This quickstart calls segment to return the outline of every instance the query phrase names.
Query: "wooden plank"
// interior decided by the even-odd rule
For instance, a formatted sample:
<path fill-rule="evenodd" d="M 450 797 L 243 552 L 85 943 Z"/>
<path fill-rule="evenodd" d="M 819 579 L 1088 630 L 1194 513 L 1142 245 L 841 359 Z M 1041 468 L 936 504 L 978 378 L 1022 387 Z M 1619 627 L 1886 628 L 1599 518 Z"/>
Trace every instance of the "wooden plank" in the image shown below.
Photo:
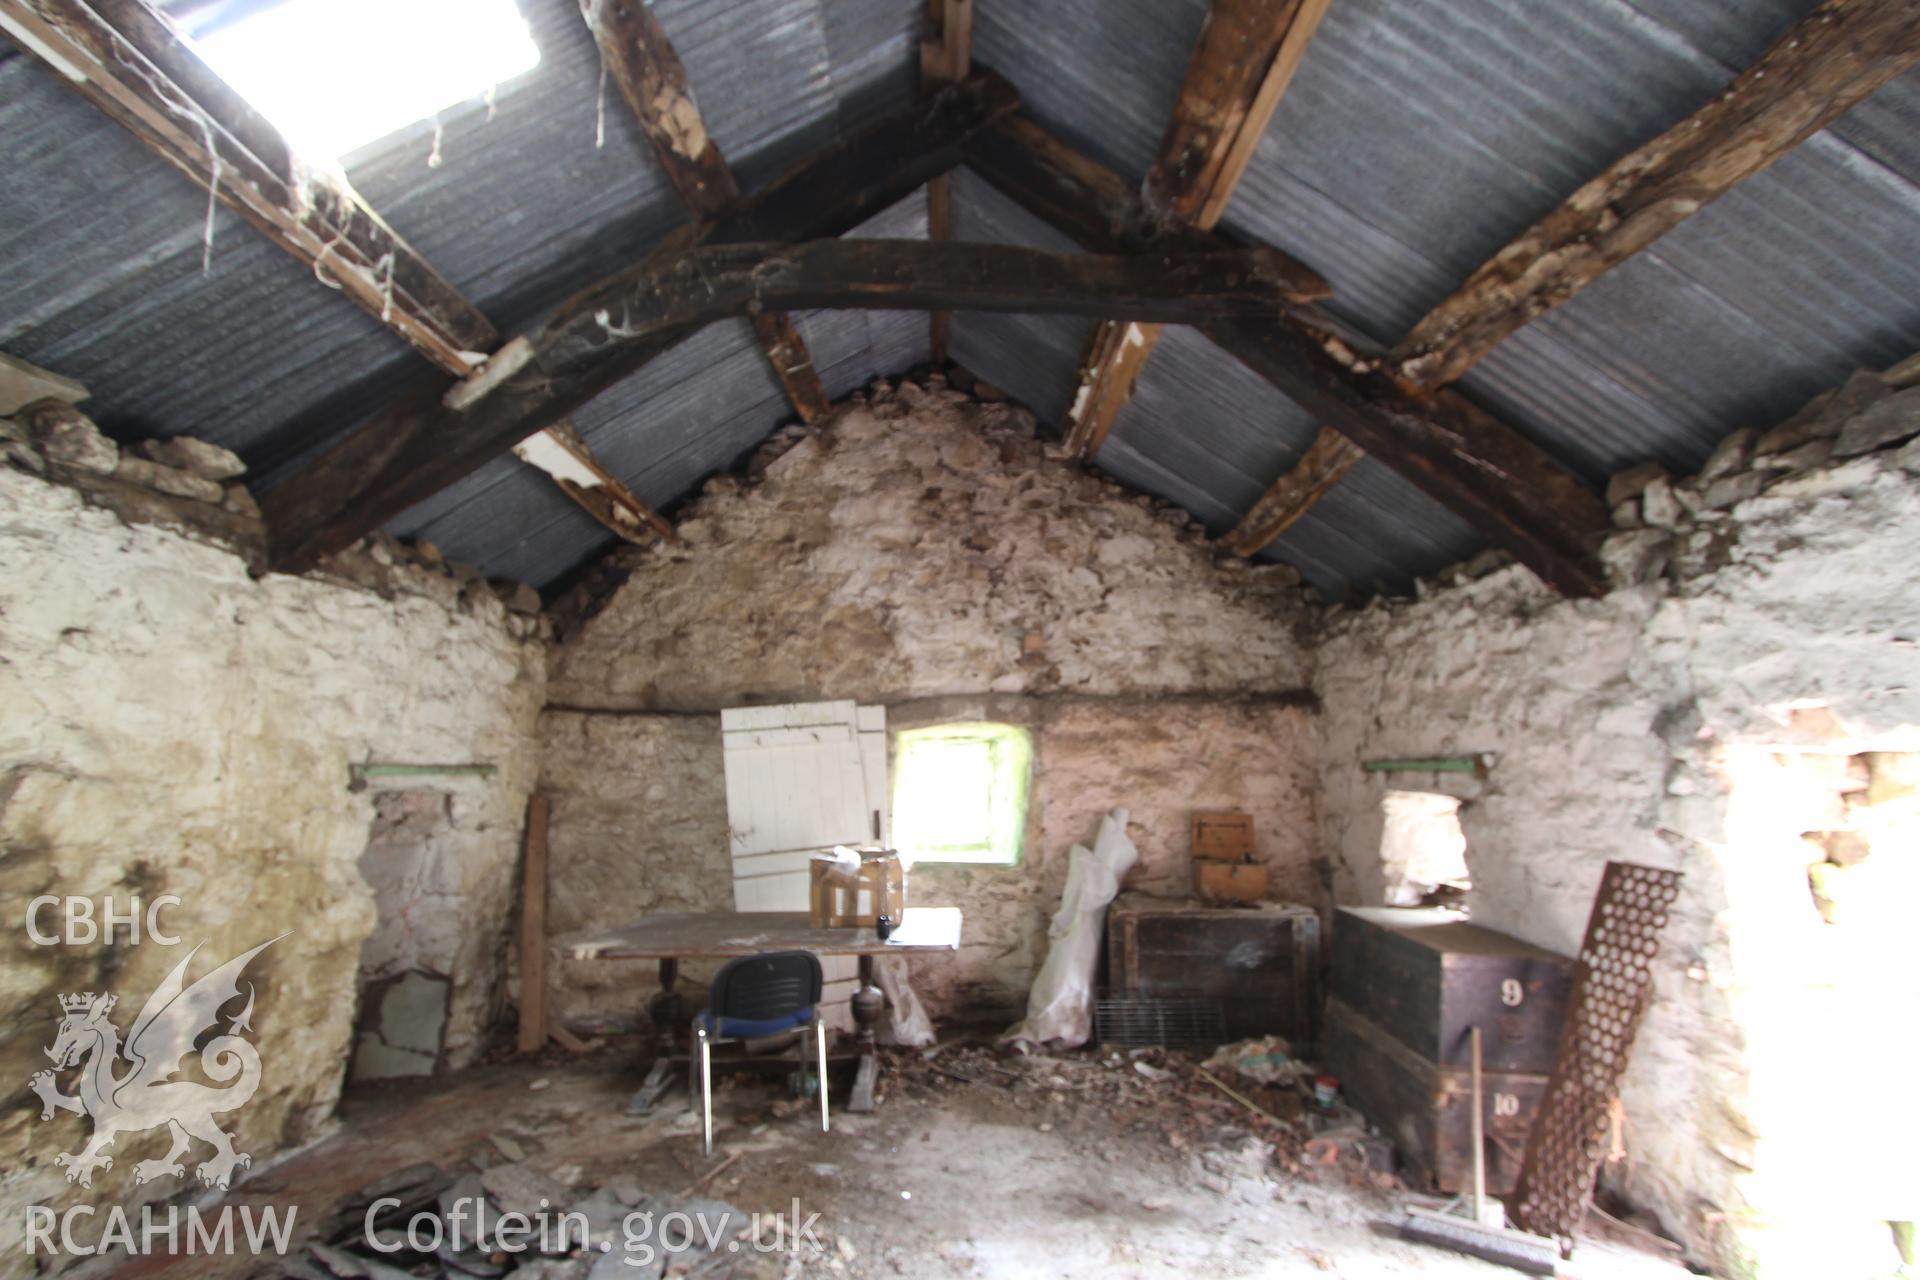
<path fill-rule="evenodd" d="M 663 913 L 647 916 L 573 945 L 571 954 L 577 959 L 729 958 L 775 950 L 808 950 L 824 956 L 872 956 L 931 951 L 955 951 L 960 945 L 963 919 L 961 909 L 952 907 L 907 907 L 901 923 L 887 941 L 880 940 L 872 927 L 813 928 L 807 910 L 756 913 L 718 912 Z"/>
<path fill-rule="evenodd" d="M 337 174 L 309 172 L 304 192 L 296 188 L 292 154 L 283 140 L 182 42 L 156 13 L 136 0 L 0 0 L 0 15 L 61 73 L 68 84 L 204 189 L 215 188 L 220 198 L 275 243 L 310 266 L 319 265 L 347 296 L 411 343 L 441 369 L 463 374 L 496 345 L 498 335 L 488 321 L 383 222 Z"/>
<path fill-rule="evenodd" d="M 1077 375 L 1077 388 L 1067 416 L 1065 445 L 1077 457 L 1090 458 L 1098 453 L 1122 409 L 1131 399 L 1137 379 L 1162 332 L 1162 326 L 1132 322 L 1122 324 L 1109 322 L 1095 327 Z"/>
<path fill-rule="evenodd" d="M 1288 312 L 1271 322 L 1223 322 L 1205 326 L 1203 331 L 1307 410 L 1427 492 L 1564 593 L 1594 595 L 1606 589 L 1593 549 L 1610 525 L 1601 499 L 1515 431 L 1451 391 L 1416 400 L 1343 341 Z M 1022 117 L 979 134 L 968 149 L 968 164 L 1020 204 L 1096 253 L 1141 250 L 1160 244 L 1139 199 L 1124 180 Z M 1225 243 L 1208 233 L 1176 229 L 1168 238 L 1174 243 Z"/>
<path fill-rule="evenodd" d="M 1328 0 L 1214 0 L 1190 61 L 1174 110 L 1144 184 L 1145 205 L 1156 222 L 1211 230 L 1219 220 L 1327 7 Z M 1068 416 L 1067 444 L 1078 457 L 1094 457 L 1132 396 L 1139 376 L 1160 336 L 1158 327 L 1107 325 L 1096 328 L 1077 376 L 1078 388 Z"/>
<path fill-rule="evenodd" d="M 51 372 L 0 351 L 0 416 L 4 416 L 41 399 L 55 399 L 68 404 L 75 404 L 90 397 L 87 388 L 78 382 Z"/>
<path fill-rule="evenodd" d="M 719 146 L 708 131 L 692 93 L 685 66 L 645 0 L 580 0 L 582 13 L 600 51 L 605 68 L 635 116 L 681 198 L 696 219 L 709 222 L 736 208 L 741 199 L 741 190 Z M 775 314 L 755 315 L 753 325 L 781 386 L 801 420 L 812 424 L 827 414 L 829 402 L 802 337 L 789 317 Z"/>
<path fill-rule="evenodd" d="M 575 409 L 704 324 L 758 307 L 917 310 L 954 306 L 987 311 L 1135 316 L 1178 323 L 1277 312 L 1285 285 L 1284 262 L 1263 250 L 1188 255 L 1066 255 L 1013 247 L 953 242 L 821 240 L 802 245 L 711 245 L 646 262 L 576 297 L 542 328 L 509 344 L 483 375 L 442 393 L 416 393 L 329 450 L 265 500 L 274 567 L 296 571 L 345 546 L 446 482 Z"/>
<path fill-rule="evenodd" d="M 680 540 L 671 523 L 657 513 L 598 461 L 569 418 L 514 445 L 514 453 L 524 462 L 547 473 L 576 502 L 624 540 L 637 543 L 649 542 L 648 534 L 667 541 Z"/>
<path fill-rule="evenodd" d="M 537 793 L 528 800 L 520 928 L 520 994 L 518 1046 L 521 1053 L 537 1052 L 544 1046 L 549 1034 L 546 981 L 546 926 L 549 798 Z"/>
<path fill-rule="evenodd" d="M 770 365 L 788 400 L 803 422 L 811 423 L 821 420 L 830 410 L 830 403 L 811 358 L 809 350 L 790 315 L 784 312 L 757 312 L 749 316 L 753 328 L 769 360 Z"/>
<path fill-rule="evenodd" d="M 1233 530 L 1221 539 L 1221 545 L 1234 554 L 1250 557 L 1267 547 L 1306 512 L 1366 455 L 1342 434 L 1323 426 L 1305 454 L 1264 493 Z"/>
<path fill-rule="evenodd" d="M 923 86 L 932 87 L 965 79 L 971 68 L 972 0 L 928 0 L 930 35 L 921 45 L 921 70 Z M 943 174 L 929 181 L 927 188 L 928 238 L 937 241 L 951 238 L 951 177 Z M 950 314 L 942 310 L 929 313 L 930 362 L 938 369 L 948 362 Z"/>
<path fill-rule="evenodd" d="M 1594 553 L 1610 525 L 1601 498 L 1519 434 L 1462 396 L 1443 391 L 1429 400 L 1414 399 L 1387 375 L 1342 361 L 1336 352 L 1288 324 L 1221 323 L 1203 327 L 1206 335 L 1316 417 L 1401 474 L 1565 595 L 1603 595 L 1607 584 Z"/>
<path fill-rule="evenodd" d="M 1920 61 L 1920 0 L 1827 0 L 1785 35 L 1709 104 L 1585 183 L 1563 204 L 1502 249 L 1417 324 L 1391 355 L 1398 374 L 1411 383 L 1431 388 L 1457 380 L 1512 332 L 1579 293 L 1581 289 L 1774 161 Z"/>
<path fill-rule="evenodd" d="M 1147 204 L 1160 218 L 1212 229 L 1221 216 L 1327 7 L 1327 0 L 1213 0 L 1167 127 L 1143 188 Z"/>
<path fill-rule="evenodd" d="M 305 165 L 279 131 L 212 71 L 159 13 L 141 0 L 0 0 L 0 19 L 75 89 L 201 187 L 212 192 L 322 280 L 333 285 L 442 370 L 459 378 L 472 375 L 499 342 L 499 333 L 483 315 L 379 217 L 330 165 Z M 622 535 L 636 523 L 664 522 L 592 460 L 589 465 L 609 480 L 589 502 L 575 488 L 566 491 L 609 527 Z"/>
<path fill-rule="evenodd" d="M 715 222 L 685 228 L 669 237 L 659 254 L 675 253 L 700 240 L 713 244 L 810 239 L 845 234 L 876 210 L 888 207 L 958 163 L 966 138 L 1017 106 L 1017 97 L 1003 79 L 984 73 L 939 93 L 804 162 Z M 387 438 L 379 433 L 397 417 L 430 418 L 449 389 L 442 379 L 418 383 L 393 410 L 323 453 L 263 499 L 271 528 L 278 528 L 283 566 L 307 567 L 465 475 L 560 414 L 522 430 L 522 419 L 488 433 L 475 426 L 439 441 L 428 431 Z M 665 351 L 695 329 L 657 337 L 651 354 Z M 650 356 L 629 352 L 628 366 L 636 369 Z"/>
<path fill-rule="evenodd" d="M 1332 0 L 1301 0 L 1257 91 L 1245 122 L 1236 132 L 1219 166 L 1219 172 L 1193 220 L 1194 225 L 1210 230 L 1218 224 L 1238 184 L 1252 160 L 1258 144 L 1277 109 L 1329 7 Z"/>

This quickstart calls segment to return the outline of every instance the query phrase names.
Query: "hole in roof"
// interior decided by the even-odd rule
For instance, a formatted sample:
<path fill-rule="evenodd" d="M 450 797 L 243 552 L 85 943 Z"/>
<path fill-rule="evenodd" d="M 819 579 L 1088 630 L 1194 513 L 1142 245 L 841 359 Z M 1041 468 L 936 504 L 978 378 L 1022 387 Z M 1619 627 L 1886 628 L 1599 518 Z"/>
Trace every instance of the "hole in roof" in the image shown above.
<path fill-rule="evenodd" d="M 487 93 L 499 83 L 539 65 L 540 53 L 514 0 L 176 0 L 166 8 L 208 65 L 286 136 L 299 154 L 315 161 L 339 160 L 364 146 Z"/>

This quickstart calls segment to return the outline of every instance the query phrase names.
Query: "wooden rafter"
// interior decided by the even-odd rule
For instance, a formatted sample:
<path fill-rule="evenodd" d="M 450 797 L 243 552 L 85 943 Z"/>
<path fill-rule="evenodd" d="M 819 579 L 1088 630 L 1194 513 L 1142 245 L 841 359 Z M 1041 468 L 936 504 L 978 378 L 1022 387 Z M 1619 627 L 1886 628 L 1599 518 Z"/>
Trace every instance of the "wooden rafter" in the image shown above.
<path fill-rule="evenodd" d="M 331 283 L 444 372 L 468 378 L 500 342 L 492 324 L 379 217 L 338 173 L 303 164 L 283 135 L 212 71 L 145 0 L 0 0 L 0 22 L 54 68 L 67 83 L 202 188 L 213 192 L 274 243 Z M 577 486 L 567 490 L 609 528 L 627 537 L 639 526 L 665 522 L 587 454 L 585 465 L 600 477 L 597 494 L 584 501 Z"/>
<path fill-rule="evenodd" d="M 1303 516 L 1331 487 L 1365 456 L 1348 438 L 1329 428 L 1322 428 L 1304 455 L 1265 492 L 1234 529 L 1220 540 L 1220 546 L 1233 553 L 1250 558 L 1269 545 Z"/>
<path fill-rule="evenodd" d="M 1160 221 L 1210 230 L 1218 223 L 1329 4 L 1329 0 L 1214 0 L 1144 188 L 1147 209 Z M 1067 446 L 1080 457 L 1094 457 L 1132 395 L 1135 384 L 1162 332 L 1157 326 L 1097 326 L 1077 376 L 1078 386 L 1067 424 Z"/>
<path fill-rule="evenodd" d="M 803 244 L 710 245 L 659 257 L 597 285 L 567 303 L 547 324 L 507 345 L 479 380 L 455 384 L 440 397 L 412 396 L 322 455 L 265 502 L 274 568 L 302 569 L 454 478 L 588 400 L 707 323 L 763 306 L 918 310 L 953 307 L 976 310 L 1130 316 L 1183 323 L 1275 314 L 1281 308 L 1284 272 L 1276 269 L 1278 256 L 1257 250 L 1190 255 L 1066 255 L 1000 245 L 829 239 Z"/>
<path fill-rule="evenodd" d="M 966 79 L 971 67 L 972 0 L 928 0 L 930 34 L 920 45 L 922 85 L 929 88 Z M 928 239 L 937 241 L 952 238 L 951 176 L 944 174 L 930 180 L 927 186 Z M 930 360 L 937 367 L 945 365 L 948 358 L 950 315 L 944 311 L 929 313 Z"/>
<path fill-rule="evenodd" d="M 609 76 L 632 111 L 676 190 L 695 220 L 712 221 L 738 206 L 742 193 L 721 149 L 708 131 L 694 98 L 685 68 L 672 43 L 644 0 L 579 0 L 583 17 L 595 40 Z M 754 328 L 788 400 L 804 422 L 815 422 L 826 414 L 830 404 L 802 336 L 788 314 L 768 312 L 752 317 Z"/>
<path fill-rule="evenodd" d="M 1565 594 L 1592 595 L 1605 589 L 1593 550 L 1609 525 L 1601 499 L 1519 434 L 1459 395 L 1444 391 L 1423 400 L 1411 397 L 1348 344 L 1287 312 L 1276 321 L 1215 322 L 1202 331 L 1311 413 L 1446 506 Z M 1151 220 L 1128 182 L 1022 116 L 981 133 L 968 148 L 968 165 L 1017 202 L 1094 252 L 1142 251 L 1157 247 Z M 1199 233 L 1175 229 L 1174 240 L 1192 245 Z"/>
<path fill-rule="evenodd" d="M 666 239 L 658 253 L 677 253 L 702 240 L 713 244 L 811 239 L 845 234 L 877 209 L 888 207 L 960 161 L 963 145 L 974 132 L 1017 107 L 1017 96 L 1002 79 L 978 74 L 808 159 L 716 221 L 686 226 Z M 483 448 L 463 439 L 450 443 L 443 456 L 431 457 L 432 440 L 384 440 L 364 426 L 263 497 L 283 565 L 308 566 L 466 474 L 520 439 L 488 440 Z M 419 405 L 437 405 L 450 388 L 439 378 L 419 383 L 404 400 Z M 339 500 L 342 508 L 330 516 L 326 504 Z"/>
<path fill-rule="evenodd" d="M 1641 250 L 1740 182 L 1760 171 L 1920 61 L 1920 0 L 1826 0 L 1700 111 L 1611 165 L 1473 273 L 1462 286 L 1419 321 L 1391 355 L 1397 373 L 1411 384 L 1430 387 L 1455 382 L 1508 336 L 1542 313 L 1565 302 L 1609 269 Z"/>

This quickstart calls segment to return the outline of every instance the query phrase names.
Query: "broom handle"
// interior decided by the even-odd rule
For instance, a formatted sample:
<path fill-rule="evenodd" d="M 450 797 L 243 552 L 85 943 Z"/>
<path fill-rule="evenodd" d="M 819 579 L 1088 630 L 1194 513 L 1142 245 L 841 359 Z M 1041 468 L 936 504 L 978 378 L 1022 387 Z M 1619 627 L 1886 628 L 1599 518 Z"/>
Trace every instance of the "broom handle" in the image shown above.
<path fill-rule="evenodd" d="M 1472 1094 L 1471 1127 L 1473 1186 L 1473 1212 L 1476 1223 L 1483 1221 L 1482 1208 L 1485 1195 L 1484 1141 L 1482 1091 L 1482 1053 L 1481 1030 L 1477 1025 L 1470 1029 L 1471 1076 Z"/>

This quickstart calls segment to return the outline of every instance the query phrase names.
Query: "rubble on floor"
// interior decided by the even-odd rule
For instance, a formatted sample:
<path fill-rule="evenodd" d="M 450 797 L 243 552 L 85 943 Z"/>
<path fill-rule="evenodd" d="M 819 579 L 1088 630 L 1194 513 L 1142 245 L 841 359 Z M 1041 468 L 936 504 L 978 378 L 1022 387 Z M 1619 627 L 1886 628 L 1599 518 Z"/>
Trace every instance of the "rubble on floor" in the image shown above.
<path fill-rule="evenodd" d="M 1364 1117 L 1340 1101 L 1324 1107 L 1313 1100 L 1310 1070 L 1291 1058 L 1282 1039 L 1271 1037 L 1224 1047 L 1205 1062 L 1197 1052 L 1167 1048 L 1104 1049 L 1061 1055 L 1003 1055 L 989 1044 L 945 1045 L 892 1059 L 887 1088 L 909 1096 L 936 1096 L 970 1086 L 998 1092 L 1000 1108 L 1021 1114 L 1038 1132 L 1075 1131 L 1097 1119 L 1133 1135 L 1163 1141 L 1202 1181 L 1225 1193 L 1238 1180 L 1301 1176 L 1378 1190 L 1398 1188 L 1391 1144 L 1368 1133 Z"/>

